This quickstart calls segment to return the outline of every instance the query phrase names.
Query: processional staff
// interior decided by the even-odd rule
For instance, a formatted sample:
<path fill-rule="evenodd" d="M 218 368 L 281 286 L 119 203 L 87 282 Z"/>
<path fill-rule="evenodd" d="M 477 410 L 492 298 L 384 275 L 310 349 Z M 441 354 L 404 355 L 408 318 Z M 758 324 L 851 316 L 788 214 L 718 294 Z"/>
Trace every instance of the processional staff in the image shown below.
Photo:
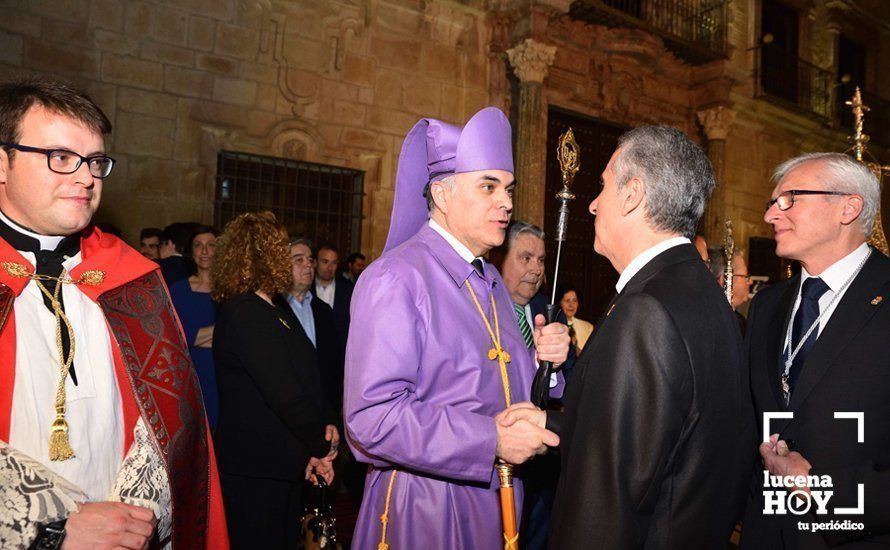
<path fill-rule="evenodd" d="M 864 132 L 864 124 L 865 114 L 871 109 L 863 103 L 860 89 L 857 85 L 853 98 L 845 102 L 851 109 L 854 116 L 854 134 L 849 137 L 854 146 L 846 152 L 852 151 L 854 158 L 867 165 L 877 178 L 880 184 L 885 173 L 890 172 L 890 166 L 881 164 L 877 162 L 868 162 L 865 156 L 874 157 L 868 152 L 867 145 L 870 140 L 870 136 Z M 883 230 L 881 210 L 879 205 L 872 232 L 868 240 L 868 244 L 876 248 L 886 255 L 890 250 Z"/>
<path fill-rule="evenodd" d="M 732 265 L 732 261 L 734 253 L 734 244 L 732 220 L 725 220 L 724 249 L 725 260 L 724 273 L 724 290 L 726 299 L 732 306 L 734 275 Z"/>
<path fill-rule="evenodd" d="M 565 241 L 568 217 L 568 202 L 575 199 L 575 195 L 571 193 L 570 187 L 580 167 L 580 151 L 571 128 L 561 136 L 558 143 L 557 154 L 561 169 L 563 187 L 556 197 L 560 202 L 559 214 L 556 234 L 557 250 L 552 287 L 551 303 L 546 306 L 546 313 L 548 324 L 555 321 L 557 310 L 556 300 L 557 286 L 563 242 Z M 531 397 L 532 403 L 545 410 L 549 401 L 550 379 L 553 367 L 551 362 L 543 361 L 540 365 L 535 375 L 532 386 Z"/>

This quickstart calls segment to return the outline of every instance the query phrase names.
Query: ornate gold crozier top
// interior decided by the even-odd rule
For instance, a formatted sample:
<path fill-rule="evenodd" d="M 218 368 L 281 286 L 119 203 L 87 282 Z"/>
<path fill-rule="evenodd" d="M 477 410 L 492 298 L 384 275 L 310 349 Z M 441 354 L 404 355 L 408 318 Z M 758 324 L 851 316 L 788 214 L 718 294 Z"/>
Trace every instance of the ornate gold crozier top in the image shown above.
<path fill-rule="evenodd" d="M 571 193 L 570 188 L 576 174 L 580 167 L 580 151 L 571 128 L 568 131 L 561 135 L 559 140 L 557 152 L 562 174 L 563 189 L 555 196 L 562 200 L 574 200 L 576 196 Z"/>

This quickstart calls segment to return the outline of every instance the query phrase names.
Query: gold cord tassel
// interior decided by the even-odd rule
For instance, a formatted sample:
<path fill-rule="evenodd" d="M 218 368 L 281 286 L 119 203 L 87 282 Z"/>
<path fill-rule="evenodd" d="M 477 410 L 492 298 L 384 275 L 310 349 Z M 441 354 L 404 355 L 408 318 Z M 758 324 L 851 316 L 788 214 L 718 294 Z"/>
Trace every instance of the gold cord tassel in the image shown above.
<path fill-rule="evenodd" d="M 65 411 L 63 406 L 61 410 L 57 409 L 57 415 L 52 424 L 49 447 L 49 457 L 51 461 L 63 461 L 75 457 L 74 452 L 70 445 L 68 434 L 68 425 L 65 419 Z"/>

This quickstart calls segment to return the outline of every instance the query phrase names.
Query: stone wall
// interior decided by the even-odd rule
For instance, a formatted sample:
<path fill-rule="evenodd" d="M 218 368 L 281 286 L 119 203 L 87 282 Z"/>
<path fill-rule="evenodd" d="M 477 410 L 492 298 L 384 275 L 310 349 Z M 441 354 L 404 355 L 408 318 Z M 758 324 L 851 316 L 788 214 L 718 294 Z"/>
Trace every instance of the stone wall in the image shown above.
<path fill-rule="evenodd" d="M 2 0 L 0 23 L 0 78 L 31 72 L 63 76 L 86 88 L 108 114 L 115 126 L 107 150 L 120 162 L 106 186 L 98 219 L 120 225 L 131 242 L 141 227 L 185 220 L 212 221 L 216 154 L 225 149 L 332 164 L 366 171 L 362 249 L 375 255 L 382 250 L 388 226 L 397 158 L 404 135 L 422 115 L 458 123 L 488 103 L 488 32 L 483 11 L 471 2 L 423 2 L 411 0 L 378 0 L 371 2 L 300 0 L 194 0 L 180 1 L 92 0 Z"/>

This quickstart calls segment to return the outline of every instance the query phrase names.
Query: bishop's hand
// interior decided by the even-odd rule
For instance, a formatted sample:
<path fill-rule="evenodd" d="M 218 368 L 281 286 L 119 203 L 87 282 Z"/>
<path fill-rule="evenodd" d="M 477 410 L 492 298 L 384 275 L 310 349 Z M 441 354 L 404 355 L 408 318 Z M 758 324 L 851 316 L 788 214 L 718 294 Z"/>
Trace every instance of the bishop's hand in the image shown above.
<path fill-rule="evenodd" d="M 536 455 L 545 453 L 548 446 L 553 447 L 558 446 L 559 438 L 556 434 L 544 428 L 542 424 L 534 423 L 518 417 L 507 422 L 506 417 L 513 408 L 500 413 L 495 419 L 498 437 L 496 454 L 498 458 L 508 463 L 517 465 L 525 462 Z M 544 413 L 529 403 L 524 403 L 512 406 L 518 409 L 526 406 L 531 407 L 543 415 Z"/>

